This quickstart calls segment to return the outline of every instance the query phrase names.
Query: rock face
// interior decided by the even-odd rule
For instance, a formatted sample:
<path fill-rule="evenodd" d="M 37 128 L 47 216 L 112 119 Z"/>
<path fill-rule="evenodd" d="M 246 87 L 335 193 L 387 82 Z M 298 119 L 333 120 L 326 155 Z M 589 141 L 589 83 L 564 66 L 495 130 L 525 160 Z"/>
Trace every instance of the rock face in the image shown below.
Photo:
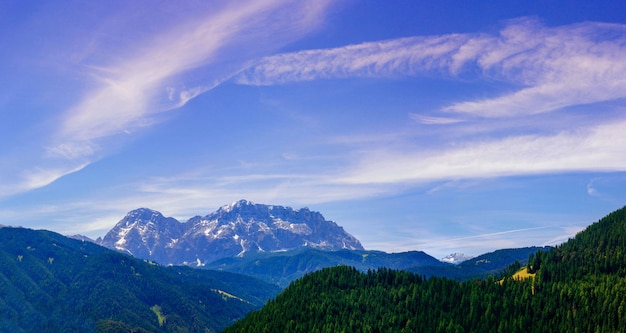
<path fill-rule="evenodd" d="M 321 214 L 305 208 L 297 210 L 287 207 L 257 204 L 244 200 L 240 200 L 203 217 L 196 216 L 183 223 L 173 218 L 169 218 L 156 211 L 144 208 L 131 211 L 111 230 L 101 239 L 96 242 L 104 246 L 131 254 L 136 257 L 152 260 L 164 264 L 188 264 L 200 266 L 221 258 L 240 256 L 248 252 L 271 252 L 289 250 L 306 247 L 328 250 L 348 249 L 355 250 L 363 250 L 362 246 L 356 238 L 346 232 L 334 222 L 325 220 Z"/>

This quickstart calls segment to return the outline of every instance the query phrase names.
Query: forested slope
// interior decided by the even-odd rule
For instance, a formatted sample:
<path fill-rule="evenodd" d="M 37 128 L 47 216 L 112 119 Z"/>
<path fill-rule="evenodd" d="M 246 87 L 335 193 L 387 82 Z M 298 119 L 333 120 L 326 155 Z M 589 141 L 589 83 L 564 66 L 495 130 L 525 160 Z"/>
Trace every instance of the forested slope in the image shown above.
<path fill-rule="evenodd" d="M 624 254 L 626 247 L 626 209 L 621 209 L 600 220 L 563 245 L 545 252 L 539 251 L 530 256 L 531 272 L 536 272 L 536 277 L 518 281 L 510 277 L 475 280 L 461 283 L 445 278 L 427 278 L 406 272 L 385 269 L 364 273 L 347 266 L 325 269 L 308 275 L 292 284 L 274 300 L 229 328 L 225 332 L 621 332 L 626 326 L 626 265 Z"/>
<path fill-rule="evenodd" d="M 269 253 L 252 253 L 239 257 L 223 259 L 207 264 L 205 268 L 248 275 L 285 287 L 292 281 L 306 274 L 323 268 L 344 265 L 354 267 L 362 271 L 383 267 L 396 269 L 419 268 L 429 269 L 446 268 L 454 268 L 452 264 L 445 264 L 421 251 L 414 251 L 398 253 L 387 253 L 379 251 L 349 250 L 327 251 L 311 248 L 302 248 L 297 250 Z"/>
<path fill-rule="evenodd" d="M 258 308 L 278 291 L 277 287 L 252 278 L 230 273 L 215 272 L 181 267 L 164 267 L 115 252 L 91 243 L 67 238 L 55 233 L 18 228 L 0 228 L 0 332 L 131 332 L 192 332 L 219 331 L 250 311 Z"/>

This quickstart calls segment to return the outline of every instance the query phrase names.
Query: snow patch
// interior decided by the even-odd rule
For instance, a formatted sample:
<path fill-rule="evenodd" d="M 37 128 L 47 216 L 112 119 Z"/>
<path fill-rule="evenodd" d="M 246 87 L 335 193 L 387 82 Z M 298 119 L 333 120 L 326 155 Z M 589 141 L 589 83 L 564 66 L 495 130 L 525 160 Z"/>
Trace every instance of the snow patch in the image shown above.
<path fill-rule="evenodd" d="M 304 223 L 291 223 L 287 221 L 285 221 L 281 219 L 275 219 L 274 224 L 278 230 L 279 229 L 286 230 L 292 233 L 302 235 L 308 235 L 312 234 L 312 231 L 309 226 Z"/>
<path fill-rule="evenodd" d="M 474 258 L 461 253 L 453 253 L 439 260 L 446 263 L 455 264 L 459 264 L 462 262 Z"/>

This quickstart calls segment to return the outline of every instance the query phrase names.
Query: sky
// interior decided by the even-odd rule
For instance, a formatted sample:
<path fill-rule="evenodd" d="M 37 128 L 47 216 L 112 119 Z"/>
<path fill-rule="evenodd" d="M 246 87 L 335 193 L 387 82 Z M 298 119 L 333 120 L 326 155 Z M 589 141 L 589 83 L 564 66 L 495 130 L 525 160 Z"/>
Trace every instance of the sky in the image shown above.
<path fill-rule="evenodd" d="M 131 210 L 145 206 L 184 222 L 193 216 L 206 214 L 239 199 L 318 211 L 359 239 L 366 249 L 394 252 L 418 250 L 439 258 L 456 251 L 475 256 L 495 249 L 559 244 L 609 213 L 626 205 L 626 5 L 621 1 L 454 0 L 428 1 L 319 0 L 163 1 L 0 1 L 0 224 L 101 237 Z"/>

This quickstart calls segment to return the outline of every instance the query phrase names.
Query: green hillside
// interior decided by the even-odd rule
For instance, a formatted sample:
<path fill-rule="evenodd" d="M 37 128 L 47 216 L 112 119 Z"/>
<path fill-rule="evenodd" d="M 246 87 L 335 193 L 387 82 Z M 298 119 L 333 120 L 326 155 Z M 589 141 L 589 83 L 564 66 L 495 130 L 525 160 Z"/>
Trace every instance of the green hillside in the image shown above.
<path fill-rule="evenodd" d="M 536 272 L 535 279 L 517 280 L 509 276 L 501 280 L 491 277 L 486 279 L 461 282 L 439 277 L 428 278 L 407 272 L 384 269 L 364 273 L 347 266 L 323 269 L 297 280 L 259 311 L 250 314 L 229 328 L 225 332 L 621 332 L 626 326 L 626 215 L 626 208 L 610 214 L 565 244 L 547 251 L 538 251 L 529 258 L 531 272 Z"/>
<path fill-rule="evenodd" d="M 276 286 L 251 278 L 235 274 L 178 267 L 164 267 L 109 250 L 91 243 L 70 239 L 49 231 L 37 231 L 20 228 L 0 228 L 0 332 L 206 332 L 219 331 L 247 313 L 259 307 L 279 291 Z"/>
<path fill-rule="evenodd" d="M 341 265 L 351 266 L 363 271 L 383 267 L 397 269 L 429 267 L 452 267 L 452 265 L 445 264 L 421 251 L 414 251 L 398 253 L 387 253 L 379 251 L 349 250 L 327 251 L 311 248 L 304 248 L 290 251 L 267 253 L 251 253 L 240 257 L 226 258 L 207 264 L 206 268 L 223 271 L 227 271 L 252 276 L 285 287 L 292 281 L 305 275 L 323 268 Z"/>

